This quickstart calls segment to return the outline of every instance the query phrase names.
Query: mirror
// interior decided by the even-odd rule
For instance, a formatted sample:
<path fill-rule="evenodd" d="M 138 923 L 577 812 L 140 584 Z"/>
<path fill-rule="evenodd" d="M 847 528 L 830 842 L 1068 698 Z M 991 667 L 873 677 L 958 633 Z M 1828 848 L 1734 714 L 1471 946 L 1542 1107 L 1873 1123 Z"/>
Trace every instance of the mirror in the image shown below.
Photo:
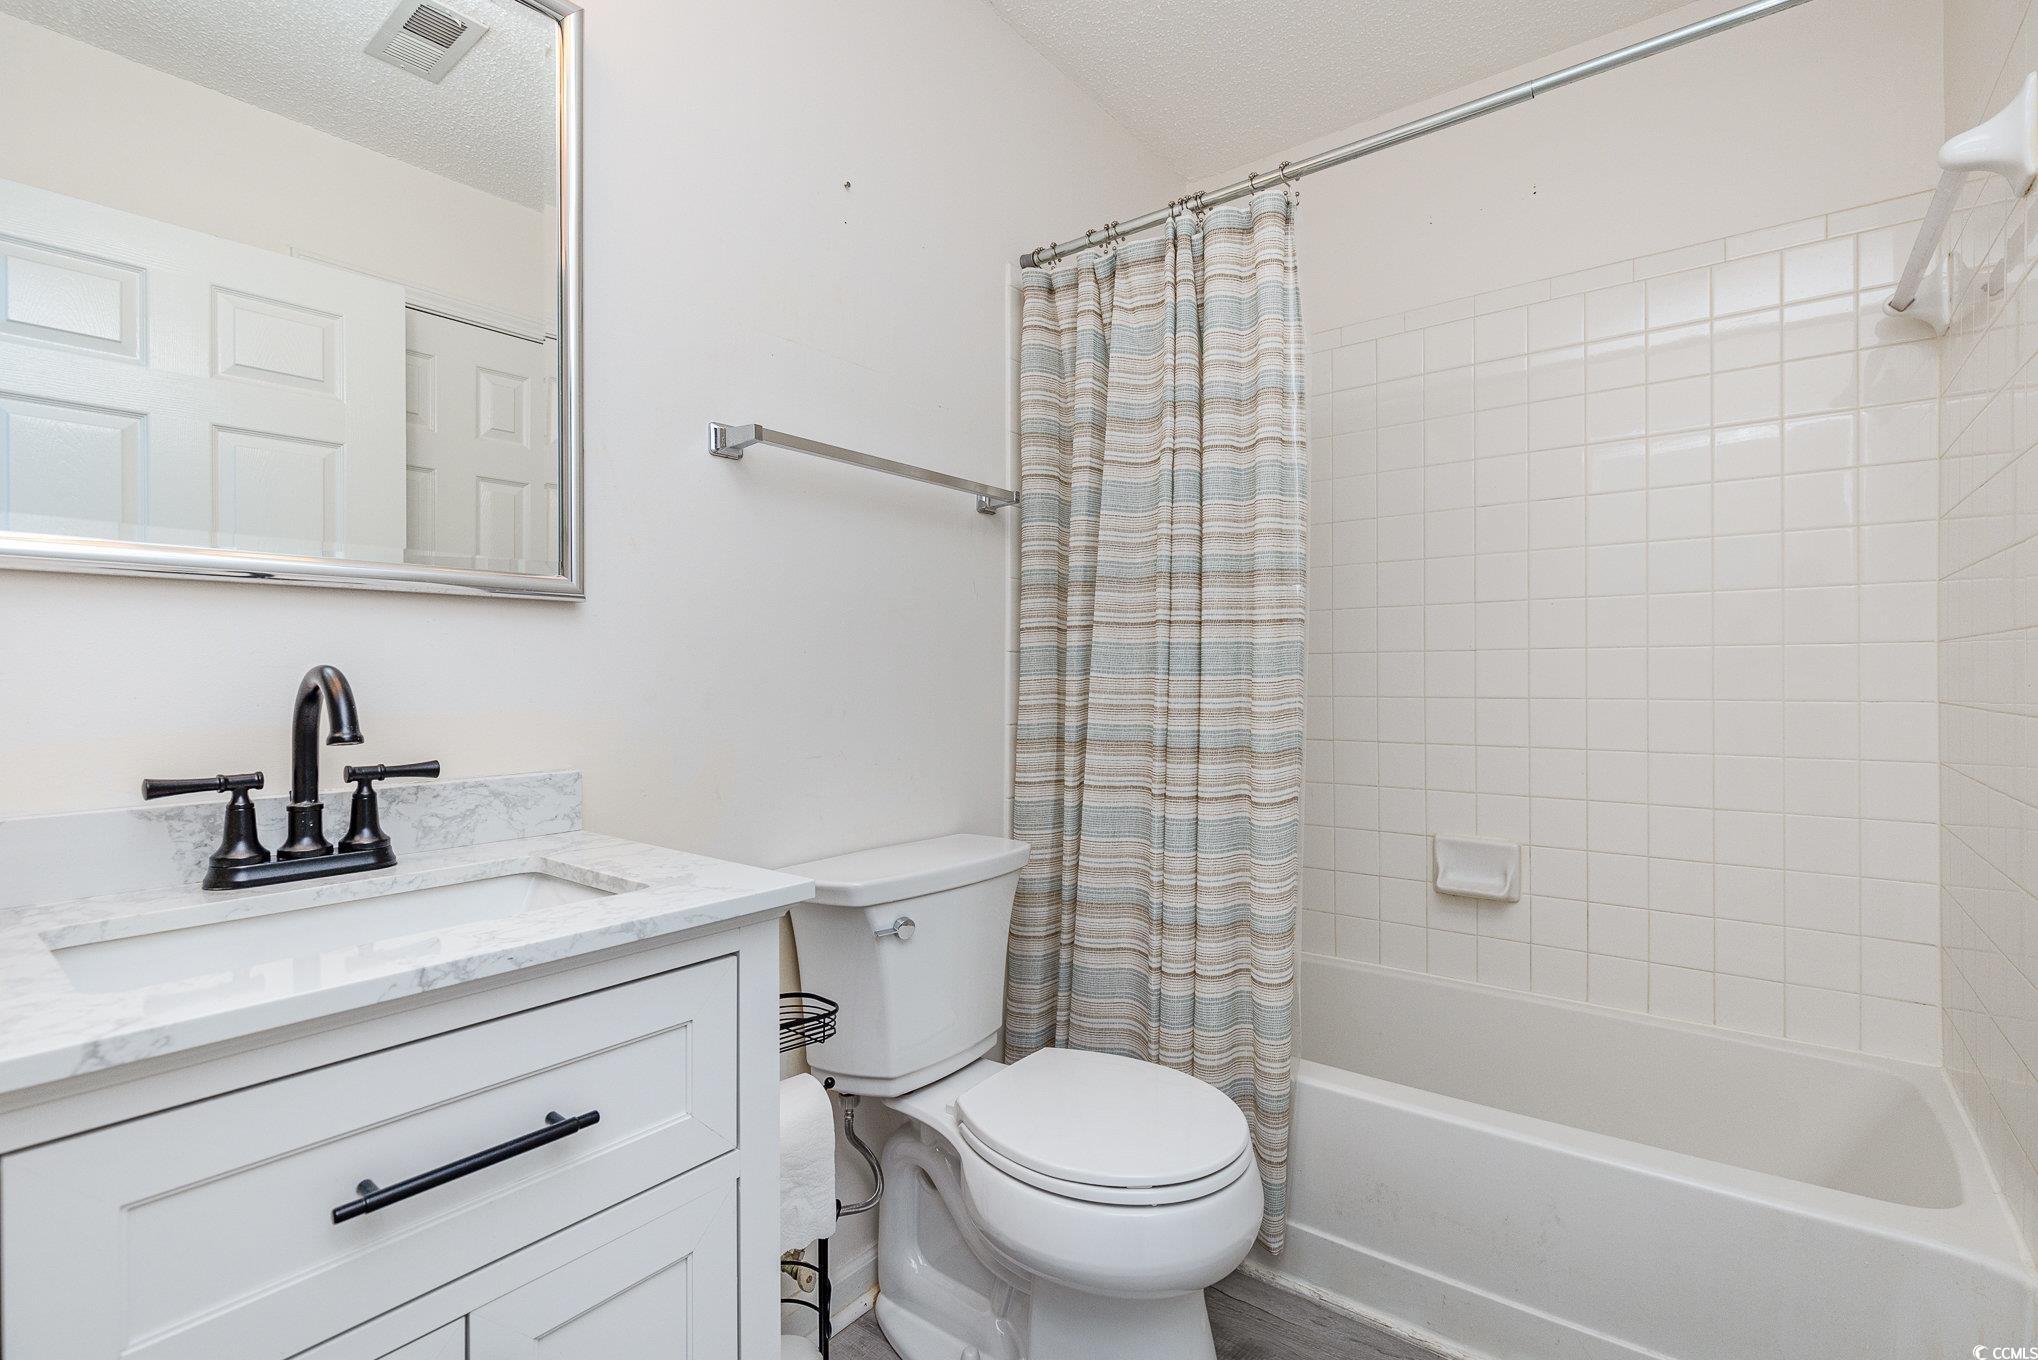
<path fill-rule="evenodd" d="M 579 597 L 578 10 L 558 0 L 108 0 L 0 0 L 0 565 Z"/>

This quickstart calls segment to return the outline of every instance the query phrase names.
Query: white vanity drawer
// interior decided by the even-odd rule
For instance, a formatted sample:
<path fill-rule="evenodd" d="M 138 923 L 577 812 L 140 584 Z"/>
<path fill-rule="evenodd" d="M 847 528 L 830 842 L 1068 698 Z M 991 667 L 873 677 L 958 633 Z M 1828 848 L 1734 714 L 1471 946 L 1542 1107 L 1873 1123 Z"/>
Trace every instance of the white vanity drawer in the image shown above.
<path fill-rule="evenodd" d="M 459 1030 L 0 1158 L 0 1348 L 10 1360 L 218 1360 L 284 1357 L 735 1147 L 737 1046 L 736 960 L 731 956 Z M 385 1188 L 545 1127 L 549 1111 L 573 1118 L 598 1110 L 598 1123 L 344 1223 L 333 1218 L 366 1178 Z"/>

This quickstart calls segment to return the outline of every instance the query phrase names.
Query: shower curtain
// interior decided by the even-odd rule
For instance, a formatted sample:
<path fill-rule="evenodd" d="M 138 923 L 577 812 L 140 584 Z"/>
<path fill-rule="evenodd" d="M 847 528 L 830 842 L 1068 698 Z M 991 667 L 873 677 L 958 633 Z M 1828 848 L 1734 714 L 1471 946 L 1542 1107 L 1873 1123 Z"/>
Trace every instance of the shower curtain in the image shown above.
<path fill-rule="evenodd" d="M 1059 1045 L 1154 1060 L 1209 1081 L 1237 1102 L 1247 1117 L 1266 1190 L 1261 1239 L 1274 1252 L 1283 1246 L 1303 741 L 1306 487 L 1302 336 L 1291 195 L 1276 189 L 1197 217 L 1178 212 L 1163 236 L 1023 273 L 1020 406 L 1021 476 L 1020 621 L 1014 829 L 1035 852 L 1020 879 L 1011 933 L 1006 1000 L 1007 1059 Z"/>

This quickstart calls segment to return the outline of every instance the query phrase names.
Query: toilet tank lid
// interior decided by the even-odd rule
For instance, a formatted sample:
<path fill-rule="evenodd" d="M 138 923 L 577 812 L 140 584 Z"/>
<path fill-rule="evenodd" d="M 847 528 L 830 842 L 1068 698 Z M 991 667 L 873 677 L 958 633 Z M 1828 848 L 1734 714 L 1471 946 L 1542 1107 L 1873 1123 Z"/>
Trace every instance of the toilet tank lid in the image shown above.
<path fill-rule="evenodd" d="M 957 834 L 921 841 L 854 852 L 785 868 L 782 872 L 815 880 L 814 901 L 821 904 L 858 907 L 896 901 L 984 881 L 1016 870 L 1029 859 L 1030 848 L 1022 842 L 974 834 Z"/>

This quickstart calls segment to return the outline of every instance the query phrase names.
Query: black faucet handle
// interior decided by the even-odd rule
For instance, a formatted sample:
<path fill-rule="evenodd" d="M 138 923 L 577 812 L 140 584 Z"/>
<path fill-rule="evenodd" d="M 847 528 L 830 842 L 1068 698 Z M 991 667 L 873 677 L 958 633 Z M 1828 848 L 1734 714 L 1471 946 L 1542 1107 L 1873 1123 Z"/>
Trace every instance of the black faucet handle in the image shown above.
<path fill-rule="evenodd" d="M 143 784 L 143 795 L 146 800 L 208 792 L 242 793 L 248 790 L 264 788 L 264 776 L 261 771 L 234 775 L 222 774 L 208 777 L 171 779 L 144 779 Z"/>
<path fill-rule="evenodd" d="M 381 828 L 374 783 L 385 778 L 436 778 L 440 773 L 440 763 L 435 760 L 404 765 L 370 765 L 345 767 L 343 773 L 346 779 L 355 783 L 349 831 L 338 847 L 341 852 L 386 850 L 391 842 Z"/>
<path fill-rule="evenodd" d="M 382 779 L 391 778 L 419 778 L 430 779 L 439 777 L 441 770 L 440 762 L 432 760 L 402 765 L 381 765 L 345 766 L 343 773 L 345 779 L 363 786 Z"/>
<path fill-rule="evenodd" d="M 223 886 L 215 880 L 231 871 L 269 862 L 271 855 L 258 839 L 255 810 L 248 791 L 263 788 L 264 776 L 260 771 L 241 774 L 182 779 L 145 779 L 143 785 L 144 798 L 150 799 L 206 792 L 225 792 L 231 794 L 225 808 L 221 842 L 212 855 L 205 887 Z"/>

